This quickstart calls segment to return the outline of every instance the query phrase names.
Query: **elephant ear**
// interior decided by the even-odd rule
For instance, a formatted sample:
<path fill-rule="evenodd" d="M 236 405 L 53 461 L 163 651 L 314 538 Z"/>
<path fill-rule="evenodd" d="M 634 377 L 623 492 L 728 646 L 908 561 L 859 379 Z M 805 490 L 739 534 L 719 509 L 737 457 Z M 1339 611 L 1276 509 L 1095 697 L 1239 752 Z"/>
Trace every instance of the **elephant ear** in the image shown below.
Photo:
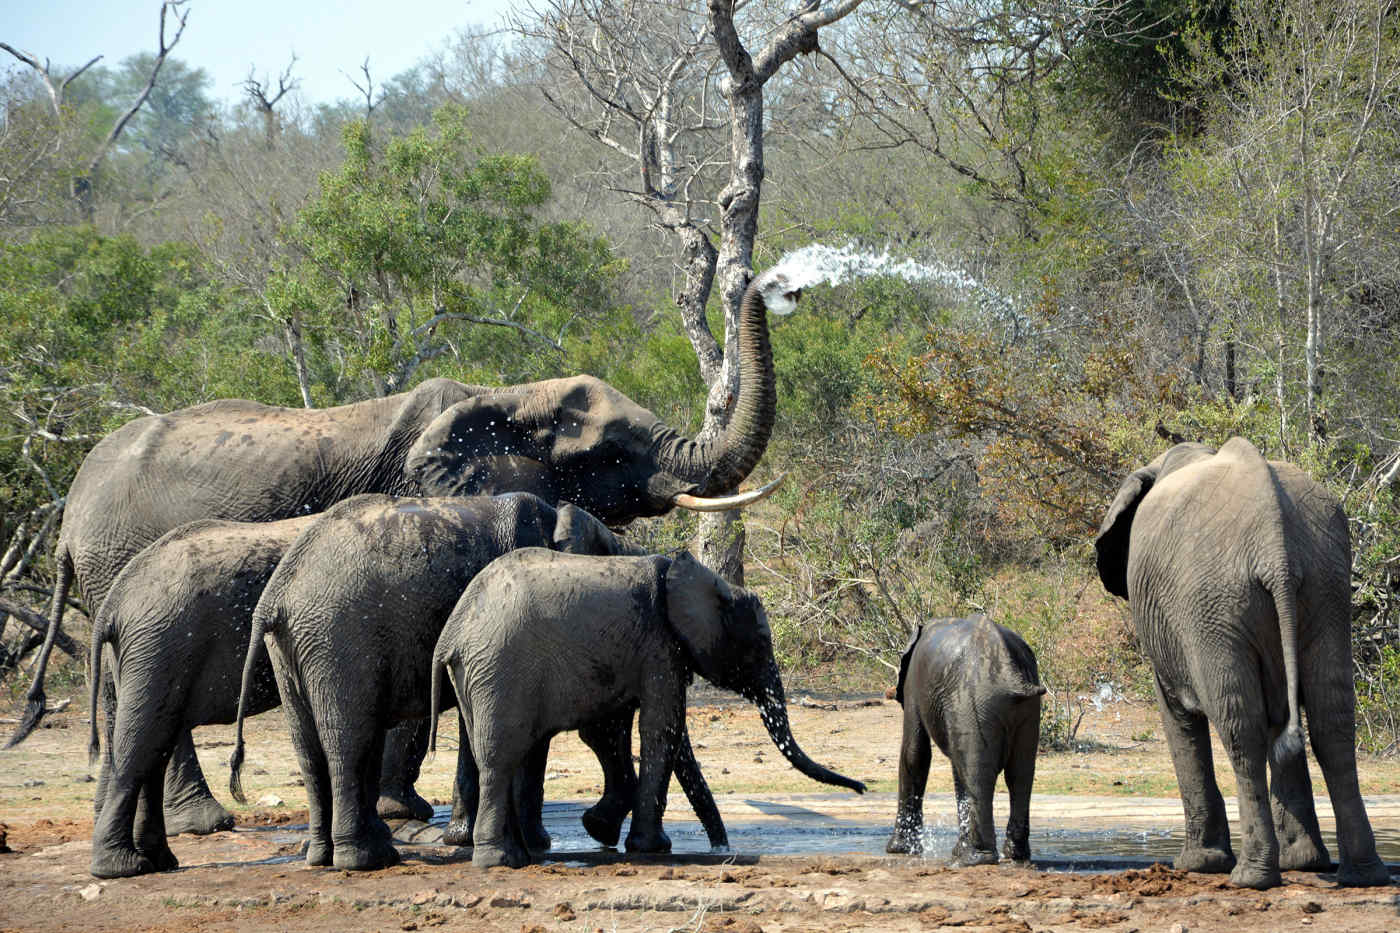
<path fill-rule="evenodd" d="M 925 627 L 921 624 L 916 626 L 908 643 L 901 656 L 897 683 L 895 693 L 895 698 L 902 707 L 904 700 L 904 687 L 912 656 Z"/>
<path fill-rule="evenodd" d="M 734 596 L 728 584 L 687 552 L 683 550 L 671 563 L 665 574 L 666 615 L 696 669 L 713 681 L 722 664 L 726 640 L 725 620 L 734 612 Z"/>
<path fill-rule="evenodd" d="M 1139 505 L 1157 480 L 1160 459 L 1152 464 L 1134 471 L 1124 479 L 1101 525 L 1095 541 L 1097 567 L 1102 584 L 1109 593 L 1128 599 L 1127 567 L 1132 523 Z"/>
<path fill-rule="evenodd" d="M 586 510 L 569 502 L 561 502 L 558 508 L 553 538 L 554 549 L 574 554 L 613 556 L 617 555 L 640 554 L 639 550 L 624 543 L 622 539 Z"/>
<path fill-rule="evenodd" d="M 541 450 L 530 423 L 529 395 L 509 392 L 474 397 L 454 404 L 433 419 L 414 442 L 405 459 L 405 473 L 417 482 L 424 495 L 489 495 L 512 491 L 531 492 L 552 503 L 557 498 L 545 451 Z"/>

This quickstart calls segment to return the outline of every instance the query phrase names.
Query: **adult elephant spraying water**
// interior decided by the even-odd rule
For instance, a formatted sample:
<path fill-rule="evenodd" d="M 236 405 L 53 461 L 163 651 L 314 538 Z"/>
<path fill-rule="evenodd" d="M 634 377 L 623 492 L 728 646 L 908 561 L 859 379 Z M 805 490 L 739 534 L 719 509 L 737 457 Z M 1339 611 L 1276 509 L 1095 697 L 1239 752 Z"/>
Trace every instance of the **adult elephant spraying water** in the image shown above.
<path fill-rule="evenodd" d="M 349 496 L 364 493 L 464 495 L 528 491 L 553 504 L 568 499 L 614 527 L 678 507 L 706 510 L 738 508 L 767 491 L 730 495 L 762 456 L 771 432 L 775 410 L 774 373 L 765 312 L 792 310 L 798 295 L 782 271 L 770 270 L 749 283 L 739 321 L 740 391 L 724 434 L 700 443 L 686 437 L 606 383 L 585 375 L 499 388 L 466 385 L 447 379 L 432 379 L 405 393 L 328 409 L 281 408 L 227 399 L 131 422 L 99 442 L 84 460 L 70 488 L 56 552 L 57 578 L 47 635 L 21 722 L 9 745 L 23 741 L 44 714 L 44 673 L 71 584 L 75 578 L 89 607 L 99 608 L 119 570 L 142 548 L 176 526 L 198 519 L 269 521 L 318 512 Z M 168 768 L 164 798 L 167 832 L 212 832 L 232 825 L 232 817 L 210 794 L 186 732 Z M 391 736 L 385 755 L 381 814 L 423 816 L 428 804 L 412 792 L 411 745 L 422 730 Z"/>

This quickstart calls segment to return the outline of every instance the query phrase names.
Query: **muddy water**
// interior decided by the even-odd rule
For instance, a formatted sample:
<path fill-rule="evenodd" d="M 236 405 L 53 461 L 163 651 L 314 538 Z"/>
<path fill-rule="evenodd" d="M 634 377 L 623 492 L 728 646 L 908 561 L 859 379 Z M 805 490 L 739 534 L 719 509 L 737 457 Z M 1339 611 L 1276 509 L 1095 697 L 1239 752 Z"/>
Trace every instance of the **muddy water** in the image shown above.
<path fill-rule="evenodd" d="M 807 804 L 747 799 L 745 812 L 758 811 L 755 819 L 725 816 L 731 852 L 742 854 L 796 855 L 883 854 L 893 822 L 869 819 L 868 808 L 860 807 L 858 817 L 833 816 Z M 1034 859 L 1072 863 L 1107 860 L 1169 862 L 1180 850 L 1184 836 L 1179 828 L 1120 826 L 1091 829 L 1071 827 L 1058 820 L 1044 820 L 1039 827 L 1033 810 L 1030 843 Z M 599 852 L 602 847 L 585 833 L 579 820 L 587 805 L 573 802 L 545 802 L 544 823 L 552 838 L 551 856 L 567 861 L 571 853 Z M 712 851 L 702 827 L 682 809 L 665 823 L 671 840 L 673 855 L 696 855 Z M 947 859 L 957 838 L 951 817 L 937 822 L 932 811 L 926 815 L 924 858 Z M 1379 855 L 1389 863 L 1400 862 L 1400 828 L 1376 827 Z M 1335 831 L 1324 829 L 1323 836 L 1334 859 L 1337 853 Z M 431 824 L 436 828 L 447 824 L 448 808 L 439 807 Z M 1234 842 L 1237 853 L 1241 844 L 1237 835 Z"/>

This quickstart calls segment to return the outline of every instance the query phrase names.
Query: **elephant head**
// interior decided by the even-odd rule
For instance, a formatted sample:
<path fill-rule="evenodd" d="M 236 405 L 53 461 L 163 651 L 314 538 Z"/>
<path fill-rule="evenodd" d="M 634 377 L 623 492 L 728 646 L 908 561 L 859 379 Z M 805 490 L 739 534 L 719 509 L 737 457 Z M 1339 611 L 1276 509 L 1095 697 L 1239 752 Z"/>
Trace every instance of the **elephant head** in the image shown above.
<path fill-rule="evenodd" d="M 1132 523 L 1141 501 L 1157 482 L 1179 469 L 1216 453 L 1215 448 L 1200 443 L 1188 442 L 1175 445 L 1145 466 L 1133 471 L 1123 480 L 1095 538 L 1097 568 L 1103 585 L 1109 593 L 1128 599 L 1127 568 Z"/>
<path fill-rule="evenodd" d="M 738 496 L 728 496 L 753 469 L 766 447 L 775 418 L 775 378 L 766 320 L 767 310 L 791 311 L 798 294 L 782 273 L 770 270 L 754 279 L 743 297 L 739 325 L 739 362 L 741 386 L 730 421 L 720 436 L 699 442 L 686 437 L 609 385 L 593 377 L 579 376 L 499 389 L 481 389 L 439 413 L 413 442 L 403 463 L 406 472 L 426 495 L 492 494 L 511 490 L 530 491 L 550 501 L 570 500 L 615 527 L 637 517 L 663 514 L 677 506 L 702 510 L 739 507 L 771 491 L 771 487 Z"/>
<path fill-rule="evenodd" d="M 773 652 L 770 628 L 764 609 L 759 599 L 741 588 L 734 588 L 684 551 L 668 567 L 665 574 L 666 615 L 695 670 L 716 685 L 737 692 L 756 705 L 772 741 L 797 771 L 819 782 L 845 787 L 863 794 L 865 784 L 836 773 L 812 761 L 797 744 L 790 730 L 783 686 Z"/>
<path fill-rule="evenodd" d="M 562 502 L 557 508 L 551 547 L 556 550 L 574 554 L 615 556 L 620 555 L 639 555 L 643 552 L 637 547 L 630 545 L 587 511 L 568 502 Z"/>

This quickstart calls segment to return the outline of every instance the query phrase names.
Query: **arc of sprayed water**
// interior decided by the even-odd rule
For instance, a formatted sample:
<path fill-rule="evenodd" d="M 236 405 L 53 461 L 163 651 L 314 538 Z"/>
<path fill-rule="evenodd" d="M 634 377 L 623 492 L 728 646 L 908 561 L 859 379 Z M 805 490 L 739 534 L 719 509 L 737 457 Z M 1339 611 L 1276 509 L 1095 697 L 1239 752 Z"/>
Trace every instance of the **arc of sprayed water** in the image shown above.
<path fill-rule="evenodd" d="M 922 262 L 911 258 L 896 259 L 886 248 L 878 253 L 852 242 L 839 247 L 822 244 L 811 244 L 784 255 L 773 268 L 787 278 L 793 289 L 803 289 L 823 282 L 838 285 L 855 278 L 888 276 L 914 283 L 929 283 L 947 288 L 972 303 L 983 313 L 1001 320 L 1019 330 L 1025 321 L 1019 301 L 988 286 L 963 269 L 943 261 Z M 793 310 L 772 308 L 773 313 L 785 314 Z"/>

